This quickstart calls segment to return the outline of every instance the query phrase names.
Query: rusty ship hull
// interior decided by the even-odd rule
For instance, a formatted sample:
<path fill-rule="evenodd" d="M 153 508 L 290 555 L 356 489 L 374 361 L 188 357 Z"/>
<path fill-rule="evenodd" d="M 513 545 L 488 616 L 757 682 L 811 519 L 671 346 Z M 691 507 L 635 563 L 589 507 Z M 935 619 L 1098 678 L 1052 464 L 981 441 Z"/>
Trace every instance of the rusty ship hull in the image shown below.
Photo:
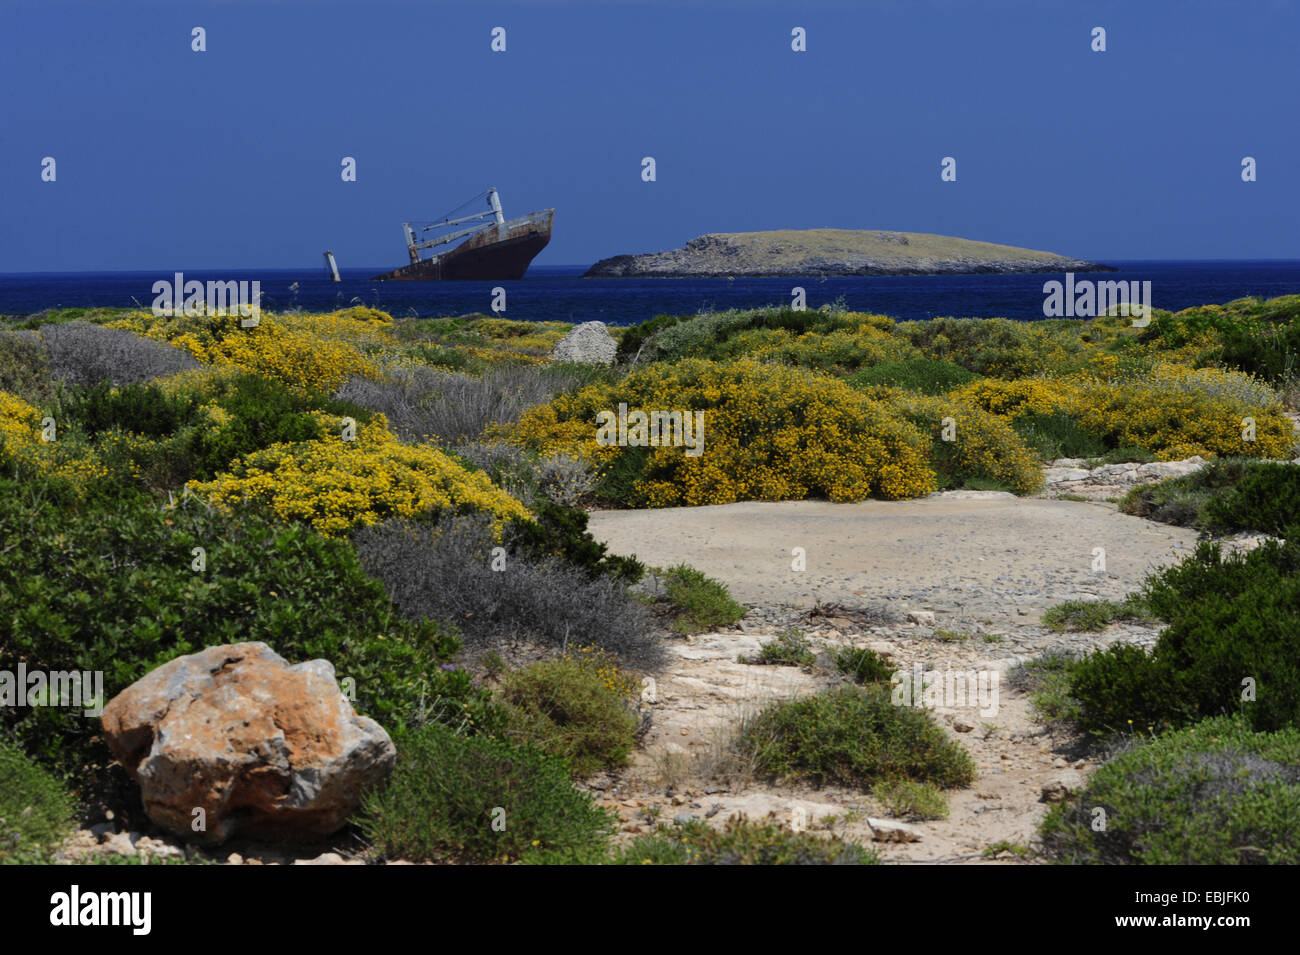
<path fill-rule="evenodd" d="M 547 209 L 490 226 L 476 233 L 461 244 L 446 252 L 373 277 L 373 280 L 432 281 L 476 280 L 480 281 L 511 280 L 522 278 L 532 261 L 550 241 L 554 209 Z"/>

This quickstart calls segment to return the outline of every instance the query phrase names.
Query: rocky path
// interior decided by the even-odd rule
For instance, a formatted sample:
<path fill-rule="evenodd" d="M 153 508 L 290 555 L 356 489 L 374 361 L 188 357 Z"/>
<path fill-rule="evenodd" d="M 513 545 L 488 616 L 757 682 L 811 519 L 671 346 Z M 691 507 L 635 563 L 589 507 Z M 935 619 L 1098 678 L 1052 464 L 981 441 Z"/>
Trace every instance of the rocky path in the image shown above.
<path fill-rule="evenodd" d="M 932 627 L 908 623 L 865 627 L 845 617 L 824 618 L 793 610 L 756 610 L 730 630 L 674 641 L 669 664 L 656 682 L 652 726 L 630 772 L 591 781 L 605 804 L 621 812 L 625 839 L 650 829 L 653 822 L 690 817 L 724 820 L 737 813 L 758 818 L 774 813 L 785 824 L 804 819 L 809 829 L 834 831 L 855 842 L 872 843 L 887 861 L 941 861 L 968 864 L 990 863 L 984 852 L 1001 843 L 1028 846 L 1052 794 L 1079 788 L 1093 764 L 1075 751 L 1076 741 L 1067 735 L 1053 735 L 1033 719 L 1027 695 L 1009 684 L 1005 674 L 1028 655 L 1005 653 L 1004 646 L 973 638 L 956 642 L 938 637 Z M 765 782 L 728 752 L 728 744 L 743 720 L 771 702 L 813 692 L 843 680 L 829 666 L 802 668 L 741 663 L 778 632 L 792 626 L 802 628 L 818 651 L 848 645 L 874 647 L 897 668 L 909 670 L 917 663 L 928 669 L 997 670 L 996 707 L 987 698 L 972 706 L 935 709 L 940 724 L 971 753 L 980 775 L 972 788 L 949 792 L 950 816 L 946 820 L 907 822 L 891 818 L 887 808 L 864 792 L 840 786 L 821 789 Z M 1029 626 L 1003 638 L 1035 652 L 1056 646 L 1086 649 L 1119 640 L 1150 645 L 1156 632 L 1143 626 L 1113 626 L 1105 634 L 1064 635 Z M 997 862 L 1022 862 L 1022 858 L 1002 852 Z"/>
<path fill-rule="evenodd" d="M 989 863 L 985 852 L 1000 844 L 1029 845 L 1052 797 L 1081 786 L 1092 766 L 1069 735 L 1054 735 L 1032 717 L 1028 697 L 1005 679 L 1017 664 L 1057 648 L 1083 651 L 1117 641 L 1151 645 L 1158 630 L 1134 624 L 1113 625 L 1101 634 L 1061 634 L 1040 625 L 1040 612 L 1067 599 L 1124 598 L 1154 569 L 1183 559 L 1195 544 L 1196 532 L 1125 516 L 1107 502 L 1019 498 L 996 492 L 951 492 L 913 501 L 836 504 L 821 502 L 749 503 L 704 508 L 594 513 L 589 526 L 611 549 L 663 567 L 683 561 L 724 582 L 738 600 L 754 608 L 735 628 L 672 642 L 669 664 L 657 681 L 652 726 L 631 772 L 592 783 L 623 817 L 625 838 L 650 828 L 652 821 L 691 816 L 722 821 L 734 814 L 807 820 L 810 829 L 826 828 L 877 848 L 888 861 Z M 800 629 L 820 652 L 846 645 L 873 647 L 898 668 L 994 670 L 999 674 L 997 705 L 936 709 L 939 723 L 971 753 L 980 774 L 971 788 L 949 792 L 949 819 L 902 824 L 868 793 L 833 786 L 822 790 L 764 782 L 727 755 L 729 742 L 744 719 L 769 702 L 816 691 L 842 680 L 822 655 L 822 666 L 805 669 L 736 662 L 790 626 Z M 806 552 L 807 570 L 790 568 L 796 546 Z M 1094 570 L 1095 548 L 1105 549 L 1105 568 Z M 998 864 L 1024 861 L 1003 851 L 994 857 Z"/>

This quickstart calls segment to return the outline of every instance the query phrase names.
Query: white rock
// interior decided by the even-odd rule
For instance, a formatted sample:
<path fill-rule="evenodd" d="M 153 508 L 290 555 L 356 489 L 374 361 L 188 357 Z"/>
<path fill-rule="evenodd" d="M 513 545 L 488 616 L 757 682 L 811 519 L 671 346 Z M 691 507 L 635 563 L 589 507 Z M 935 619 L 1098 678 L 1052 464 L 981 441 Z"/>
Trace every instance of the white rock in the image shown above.
<path fill-rule="evenodd" d="M 611 337 L 604 322 L 592 321 L 577 325 L 559 342 L 553 348 L 549 356 L 555 361 L 610 365 L 614 362 L 618 344 Z"/>
<path fill-rule="evenodd" d="M 1079 468 L 1051 467 L 1043 469 L 1044 481 L 1049 484 L 1087 480 L 1091 474 L 1088 470 Z"/>

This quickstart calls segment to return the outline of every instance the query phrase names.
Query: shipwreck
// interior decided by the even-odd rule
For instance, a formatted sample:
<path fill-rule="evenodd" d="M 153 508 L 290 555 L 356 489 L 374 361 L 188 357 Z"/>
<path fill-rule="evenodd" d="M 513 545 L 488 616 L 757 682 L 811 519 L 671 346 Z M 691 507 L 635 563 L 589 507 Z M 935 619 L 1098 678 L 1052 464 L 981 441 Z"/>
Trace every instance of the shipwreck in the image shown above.
<path fill-rule="evenodd" d="M 461 209 L 486 197 L 488 210 L 469 215 L 427 223 L 404 222 L 402 226 L 411 263 L 372 278 L 376 280 L 438 281 L 455 280 L 509 280 L 522 278 L 535 256 L 549 243 L 555 209 L 548 209 L 507 220 L 504 215 L 499 194 L 494 187 L 462 204 Z M 428 239 L 422 238 L 425 233 L 478 221 L 480 224 Z M 451 249 L 422 258 L 420 253 L 462 239 L 466 240 Z"/>

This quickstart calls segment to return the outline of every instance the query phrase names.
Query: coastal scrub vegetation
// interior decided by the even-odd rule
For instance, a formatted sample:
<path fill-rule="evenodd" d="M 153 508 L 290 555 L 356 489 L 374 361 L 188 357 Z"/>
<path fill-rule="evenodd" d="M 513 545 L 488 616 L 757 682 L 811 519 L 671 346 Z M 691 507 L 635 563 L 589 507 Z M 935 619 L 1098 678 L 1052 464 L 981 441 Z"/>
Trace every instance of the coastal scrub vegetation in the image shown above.
<path fill-rule="evenodd" d="M 696 820 L 680 825 L 661 824 L 652 833 L 640 836 L 614 857 L 611 863 L 621 865 L 878 865 L 881 859 L 873 852 L 836 836 L 824 837 L 808 832 L 795 833 L 777 818 L 753 820 L 738 815 L 730 818 L 720 830 Z"/>
<path fill-rule="evenodd" d="M 591 795 L 573 788 L 565 761 L 534 748 L 484 736 L 464 736 L 445 726 L 433 724 L 414 732 L 399 751 L 397 765 L 388 781 L 367 795 L 357 823 L 378 857 L 419 862 L 518 862 L 532 854 L 542 854 L 547 862 L 578 861 L 603 850 L 616 822 L 612 814 L 596 805 Z"/>
<path fill-rule="evenodd" d="M 572 326 L 477 317 L 399 320 L 372 308 L 265 314 L 249 329 L 235 316 L 158 317 L 142 310 L 68 309 L 26 318 L 0 335 L 0 655 L 34 668 L 102 670 L 107 698 L 172 657 L 221 643 L 261 639 L 292 662 L 323 657 L 355 683 L 357 709 L 383 724 L 399 748 L 398 768 L 357 819 L 378 857 L 449 861 L 753 863 L 876 862 L 865 849 L 760 823 L 664 827 L 611 854 L 611 820 L 573 780 L 624 765 L 644 727 L 634 691 L 665 660 L 665 637 L 730 625 L 746 613 L 719 582 L 686 565 L 649 572 L 635 557 L 611 554 L 588 533 L 586 507 L 658 507 L 760 500 L 910 498 L 953 487 L 1036 492 L 1043 463 L 1059 457 L 1124 460 L 1212 459 L 1206 470 L 1129 495 L 1125 510 L 1218 534 L 1245 530 L 1285 538 L 1229 558 L 1207 543 L 1125 604 L 1062 608 L 1051 622 L 1077 628 L 1138 611 L 1167 624 L 1152 651 L 1120 646 L 1042 670 L 1052 712 L 1101 738 L 1147 733 L 1089 795 L 1128 820 L 1106 843 L 1068 803 L 1052 813 L 1048 841 L 1058 859 L 1114 861 L 1295 861 L 1295 846 L 1279 833 L 1295 819 L 1295 731 L 1300 714 L 1298 487 L 1294 430 L 1285 413 L 1299 397 L 1300 295 L 1156 313 L 1144 329 L 1121 317 L 1033 322 L 944 318 L 911 323 L 842 308 L 733 310 L 613 328 L 620 362 L 610 368 L 552 364 L 546 355 Z M 740 743 L 768 775 L 867 788 L 902 814 L 938 813 L 935 790 L 969 783 L 974 765 L 924 711 L 890 705 L 885 662 L 868 651 L 841 652 L 831 662 L 854 683 L 770 707 L 745 723 Z M 73 806 L 109 791 L 108 752 L 80 710 L 6 707 L 0 713 L 0 854 L 18 837 L 15 862 L 56 843 Z M 597 443 L 596 414 L 628 407 L 704 413 L 701 451 Z M 809 649 L 791 637 L 765 651 L 771 663 L 806 662 Z M 1187 810 L 1200 823 L 1163 832 L 1154 820 Z M 496 832 L 484 812 L 504 807 L 510 824 Z M 1240 768 L 1262 767 L 1257 786 L 1236 783 Z"/>
<path fill-rule="evenodd" d="M 806 780 L 817 786 L 834 783 L 868 789 L 877 782 L 905 779 L 948 788 L 968 786 L 975 778 L 975 765 L 961 745 L 948 738 L 926 711 L 892 704 L 889 687 L 845 685 L 802 698 L 772 704 L 745 723 L 736 745 L 751 755 L 758 770 L 773 777 Z"/>
<path fill-rule="evenodd" d="M 56 777 L 34 761 L 18 746 L 0 737 L 0 863 L 42 864 L 72 830 L 75 802 Z"/>
<path fill-rule="evenodd" d="M 1188 475 L 1133 489 L 1120 501 L 1120 509 L 1129 514 L 1175 525 L 1192 527 L 1209 533 L 1220 534 L 1248 531 L 1279 536 L 1287 524 L 1295 521 L 1300 514 L 1300 466 L 1292 462 L 1273 462 L 1234 458 L 1221 458 Z"/>
<path fill-rule="evenodd" d="M 1223 716 L 1153 738 L 1132 740 L 1092 775 L 1084 792 L 1051 808 L 1040 829 L 1045 856 L 1063 864 L 1227 865 L 1300 864 L 1300 731 L 1293 727 L 1257 734 L 1242 718 Z M 1096 825 L 1099 809 L 1104 814 L 1105 826 Z"/>
<path fill-rule="evenodd" d="M 1150 652 L 1128 645 L 1116 645 L 1083 658 L 1072 671 L 1071 692 L 1079 702 L 1081 728 L 1099 734 L 1113 734 L 1136 728 L 1180 728 L 1207 716 L 1240 713 L 1251 727 L 1262 732 L 1300 724 L 1300 525 L 1293 524 L 1285 530 L 1286 541 L 1267 540 L 1256 549 L 1224 556 L 1218 543 L 1203 541 L 1190 558 L 1149 578 L 1142 595 L 1153 616 L 1168 623 Z"/>

